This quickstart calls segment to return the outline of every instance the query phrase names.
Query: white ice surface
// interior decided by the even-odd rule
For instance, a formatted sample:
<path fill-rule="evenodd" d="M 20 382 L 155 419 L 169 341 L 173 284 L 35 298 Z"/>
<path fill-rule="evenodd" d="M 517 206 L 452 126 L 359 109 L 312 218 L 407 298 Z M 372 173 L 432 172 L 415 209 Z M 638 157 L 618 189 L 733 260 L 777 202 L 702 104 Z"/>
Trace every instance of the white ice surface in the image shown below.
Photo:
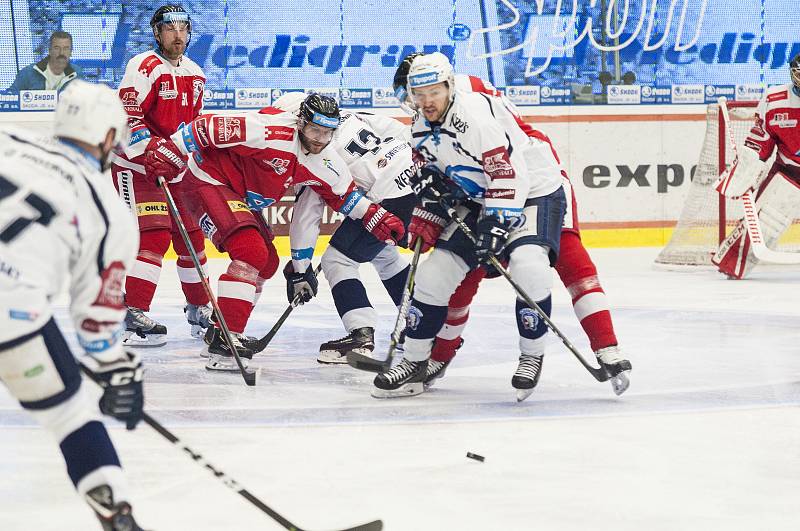
<path fill-rule="evenodd" d="M 248 389 L 237 374 L 208 373 L 198 355 L 199 343 L 188 338 L 173 262 L 165 268 L 152 315 L 170 327 L 168 348 L 145 352 L 147 410 L 209 461 L 296 525 L 315 530 L 337 529 L 381 517 L 387 530 L 779 530 L 800 529 L 800 273 L 788 268 L 761 268 L 746 282 L 727 281 L 710 270 L 685 273 L 656 270 L 651 265 L 658 249 L 591 250 L 611 302 L 618 337 L 634 368 L 631 387 L 622 397 L 615 397 L 607 383 L 596 383 L 556 339 L 549 346 L 540 386 L 526 402 L 517 403 L 510 382 L 518 353 L 512 293 L 502 278 L 482 284 L 465 335 L 466 343 L 444 377 L 431 392 L 412 398 L 379 401 L 369 396 L 371 376 L 346 367 L 319 366 L 314 359 L 320 342 L 344 335 L 324 280 L 319 298 L 292 314 L 267 351 L 252 363 L 259 368 L 257 387 Z M 135 514 L 145 528 L 160 530 L 241 530 L 281 528 L 143 424 L 131 433 L 109 420 L 111 434 L 135 491 Z M 57 445 L 0 388 L 0 530 L 98 530 L 92 514 L 72 491 Z M 271 281 L 247 331 L 263 336 L 286 306 L 281 275 Z M 592 357 L 562 286 L 554 294 L 554 320 L 586 356 Z M 375 276 L 368 267 L 362 268 L 379 314 L 379 349 L 385 349 L 395 313 Z M 487 457 L 484 464 L 465 458 L 467 450 Z M 211 266 L 217 275 L 225 265 L 221 260 Z M 63 304 L 58 314 L 65 329 Z"/>

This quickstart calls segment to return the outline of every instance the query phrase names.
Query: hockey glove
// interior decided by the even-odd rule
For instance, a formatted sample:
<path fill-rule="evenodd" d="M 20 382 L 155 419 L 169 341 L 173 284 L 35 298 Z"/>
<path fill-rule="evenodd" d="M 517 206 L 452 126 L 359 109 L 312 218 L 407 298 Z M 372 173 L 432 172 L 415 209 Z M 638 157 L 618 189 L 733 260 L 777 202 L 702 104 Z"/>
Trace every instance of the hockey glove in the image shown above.
<path fill-rule="evenodd" d="M 104 414 L 125 422 L 127 430 L 133 430 L 141 419 L 143 412 L 143 388 L 142 384 L 143 370 L 139 355 L 129 350 L 124 350 L 121 358 L 110 362 L 102 361 L 91 355 L 86 356 L 82 363 L 94 374 L 96 382 L 104 389 L 99 403 L 100 411 Z"/>
<path fill-rule="evenodd" d="M 495 216 L 488 216 L 478 221 L 476 229 L 476 244 L 475 253 L 481 262 L 486 262 L 493 256 L 500 254 L 504 248 L 508 238 L 509 234 L 508 224 L 501 221 Z"/>
<path fill-rule="evenodd" d="M 405 229 L 402 220 L 379 205 L 377 204 L 371 204 L 362 218 L 362 222 L 365 228 L 379 240 L 391 245 L 396 245 L 403 237 L 405 233 Z"/>
<path fill-rule="evenodd" d="M 413 211 L 411 221 L 408 228 L 409 238 L 409 246 L 413 246 L 418 237 L 422 239 L 421 253 L 425 253 L 434 246 L 440 235 L 446 223 L 444 218 L 437 215 L 422 208 L 415 207 Z"/>
<path fill-rule="evenodd" d="M 423 205 L 427 203 L 436 203 L 441 204 L 445 209 L 453 208 L 461 200 L 465 199 L 466 195 L 461 188 L 437 168 L 431 165 L 423 166 L 418 172 L 412 174 L 409 179 L 412 189 L 417 196 L 422 199 Z"/>
<path fill-rule="evenodd" d="M 294 271 L 291 259 L 284 268 L 283 273 L 287 281 L 287 297 L 290 305 L 299 293 L 300 297 L 300 304 L 308 302 L 318 293 L 318 279 L 310 264 L 304 273 L 298 273 Z"/>
<path fill-rule="evenodd" d="M 149 142 L 145 156 L 144 165 L 146 174 L 153 182 L 157 181 L 158 177 L 163 177 L 167 180 L 171 180 L 186 168 L 186 157 L 181 153 L 179 148 L 169 139 L 155 137 Z"/>

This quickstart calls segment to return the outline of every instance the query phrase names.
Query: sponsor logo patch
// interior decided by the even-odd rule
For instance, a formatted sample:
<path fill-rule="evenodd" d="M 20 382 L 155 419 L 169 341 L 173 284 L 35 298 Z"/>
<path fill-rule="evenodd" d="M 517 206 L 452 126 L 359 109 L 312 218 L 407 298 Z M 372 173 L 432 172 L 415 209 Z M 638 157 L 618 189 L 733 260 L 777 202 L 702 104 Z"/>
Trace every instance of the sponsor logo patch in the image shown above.
<path fill-rule="evenodd" d="M 785 91 L 782 91 L 767 95 L 767 99 L 766 97 L 767 102 L 773 102 L 788 99 L 788 91 L 784 90 Z"/>
<path fill-rule="evenodd" d="M 120 309 L 124 307 L 123 289 L 123 284 L 125 280 L 125 269 L 124 264 L 120 261 L 114 261 L 101 272 L 101 286 L 97 297 L 93 304 L 95 306 L 102 306 L 116 309 Z"/>
<path fill-rule="evenodd" d="M 513 199 L 515 196 L 515 189 L 491 189 L 486 191 L 484 197 L 488 199 Z"/>
<path fill-rule="evenodd" d="M 780 128 L 793 128 L 797 126 L 798 120 L 789 118 L 789 112 L 785 113 L 776 113 L 769 122 L 769 125 L 774 126 Z"/>
<path fill-rule="evenodd" d="M 290 160 L 289 160 L 276 157 L 269 160 L 264 159 L 263 161 L 268 165 L 279 175 L 283 175 L 287 171 L 290 164 Z"/>
<path fill-rule="evenodd" d="M 497 179 L 509 179 L 515 177 L 514 169 L 510 163 L 509 155 L 505 147 L 502 146 L 483 153 L 482 158 L 484 171 L 489 175 L 492 180 Z"/>
<path fill-rule="evenodd" d="M 211 240 L 213 235 L 216 233 L 217 229 L 215 225 L 207 213 L 203 213 L 199 220 L 199 225 L 201 230 L 208 239 Z"/>
<path fill-rule="evenodd" d="M 163 99 L 167 100 L 176 99 L 178 94 L 177 90 L 171 87 L 171 83 L 168 81 L 163 81 L 159 83 L 159 89 L 158 96 Z"/>
<path fill-rule="evenodd" d="M 246 137 L 246 125 L 243 117 L 213 116 L 213 129 L 216 133 L 216 140 L 215 144 L 225 144 L 243 142 Z"/>
<path fill-rule="evenodd" d="M 283 126 L 270 126 L 265 128 L 265 140 L 291 141 L 293 139 L 295 130 L 291 127 Z"/>
<path fill-rule="evenodd" d="M 137 203 L 136 206 L 137 216 L 162 215 L 168 215 L 168 208 L 166 202 L 146 202 L 142 203 Z"/>
<path fill-rule="evenodd" d="M 229 209 L 233 212 L 248 212 L 249 210 L 248 206 L 244 202 L 237 200 L 228 200 L 227 202 Z"/>

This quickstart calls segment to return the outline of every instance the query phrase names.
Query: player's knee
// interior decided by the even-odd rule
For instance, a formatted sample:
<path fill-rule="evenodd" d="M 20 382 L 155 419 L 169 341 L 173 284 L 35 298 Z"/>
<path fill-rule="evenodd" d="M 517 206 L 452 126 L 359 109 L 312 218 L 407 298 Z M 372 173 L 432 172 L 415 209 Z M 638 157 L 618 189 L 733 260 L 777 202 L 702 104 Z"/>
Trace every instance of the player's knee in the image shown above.
<path fill-rule="evenodd" d="M 564 232 L 561 239 L 559 255 L 555 268 L 564 285 L 568 287 L 578 281 L 585 278 L 596 277 L 597 271 L 595 266 L 577 234 L 568 232 Z"/>
<path fill-rule="evenodd" d="M 265 280 L 273 277 L 277 271 L 280 263 L 280 258 L 276 248 L 271 241 L 266 243 L 265 241 L 268 255 L 266 264 L 259 273 L 259 278 Z"/>
<path fill-rule="evenodd" d="M 512 251 L 509 263 L 509 270 L 513 278 L 534 301 L 542 300 L 549 295 L 553 282 L 548 253 L 548 248 L 540 245 L 522 245 Z"/>
<path fill-rule="evenodd" d="M 477 291 L 479 284 L 486 274 L 485 268 L 480 267 L 469 272 L 453 294 L 449 302 L 449 307 L 469 307 Z"/>
<path fill-rule="evenodd" d="M 328 281 L 330 286 L 333 287 L 345 280 L 358 278 L 358 270 L 359 264 L 342 253 L 333 246 L 329 246 L 323 254 L 321 260 L 322 271 Z"/>
<path fill-rule="evenodd" d="M 429 305 L 447 306 L 450 298 L 467 273 L 469 268 L 463 261 L 454 254 L 448 251 L 435 249 L 426 260 L 419 264 L 414 286 L 414 299 Z"/>
<path fill-rule="evenodd" d="M 59 442 L 91 421 L 99 421 L 100 417 L 98 405 L 84 385 L 80 386 L 78 390 L 67 399 L 44 409 L 27 409 L 28 413 L 44 428 L 50 432 Z"/>
<path fill-rule="evenodd" d="M 386 245 L 371 262 L 379 276 L 383 281 L 394 277 L 408 267 L 408 262 L 402 258 L 396 246 Z"/>
<path fill-rule="evenodd" d="M 140 242 L 139 246 L 140 254 L 144 251 L 158 257 L 163 257 L 168 250 L 172 238 L 169 230 L 160 228 L 159 229 L 147 230 L 140 233 Z"/>
<path fill-rule="evenodd" d="M 248 226 L 235 231 L 224 240 L 224 247 L 232 261 L 241 262 L 246 264 L 258 272 L 265 270 L 269 260 L 269 251 L 266 243 L 258 231 L 254 228 Z"/>

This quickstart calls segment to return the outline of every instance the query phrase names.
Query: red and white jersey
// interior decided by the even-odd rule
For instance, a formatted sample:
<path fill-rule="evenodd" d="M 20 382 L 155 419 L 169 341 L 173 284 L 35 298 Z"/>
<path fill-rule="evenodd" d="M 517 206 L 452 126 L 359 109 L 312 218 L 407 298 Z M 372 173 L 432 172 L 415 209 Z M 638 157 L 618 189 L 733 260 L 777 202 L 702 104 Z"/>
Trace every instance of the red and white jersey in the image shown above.
<path fill-rule="evenodd" d="M 745 146 L 756 151 L 762 161 L 766 161 L 777 147 L 777 156 L 776 161 L 788 166 L 800 169 L 800 107 L 800 99 L 792 83 L 768 88 L 758 105 L 754 124 L 745 142 Z"/>
<path fill-rule="evenodd" d="M 370 203 L 356 188 L 347 165 L 331 146 L 316 154 L 307 154 L 302 150 L 297 130 L 297 116 L 273 107 L 266 107 L 257 112 L 221 115 L 205 114 L 181 127 L 171 138 L 184 153 L 193 155 L 188 159 L 188 169 L 196 178 L 214 185 L 227 186 L 241 196 L 251 210 L 259 211 L 281 199 L 289 187 L 309 186 L 321 196 L 331 208 L 357 219 L 362 217 Z"/>
<path fill-rule="evenodd" d="M 182 123 L 188 123 L 197 117 L 202 109 L 204 88 L 206 79 L 200 67 L 184 54 L 178 65 L 174 66 L 154 49 L 135 56 L 128 62 L 125 74 L 119 88 L 119 95 L 129 116 L 130 142 L 123 152 L 126 159 L 130 160 L 142 155 L 152 136 L 167 137 L 173 134 Z"/>
<path fill-rule="evenodd" d="M 480 93 L 499 98 L 514 117 L 518 125 L 527 136 L 540 140 L 550 145 L 554 157 L 560 164 L 560 159 L 549 137 L 544 133 L 534 128 L 529 124 L 523 120 L 519 111 L 515 105 L 499 90 L 494 87 L 491 83 L 478 77 L 464 74 L 457 74 L 455 77 L 455 89 L 467 92 L 473 92 Z"/>

